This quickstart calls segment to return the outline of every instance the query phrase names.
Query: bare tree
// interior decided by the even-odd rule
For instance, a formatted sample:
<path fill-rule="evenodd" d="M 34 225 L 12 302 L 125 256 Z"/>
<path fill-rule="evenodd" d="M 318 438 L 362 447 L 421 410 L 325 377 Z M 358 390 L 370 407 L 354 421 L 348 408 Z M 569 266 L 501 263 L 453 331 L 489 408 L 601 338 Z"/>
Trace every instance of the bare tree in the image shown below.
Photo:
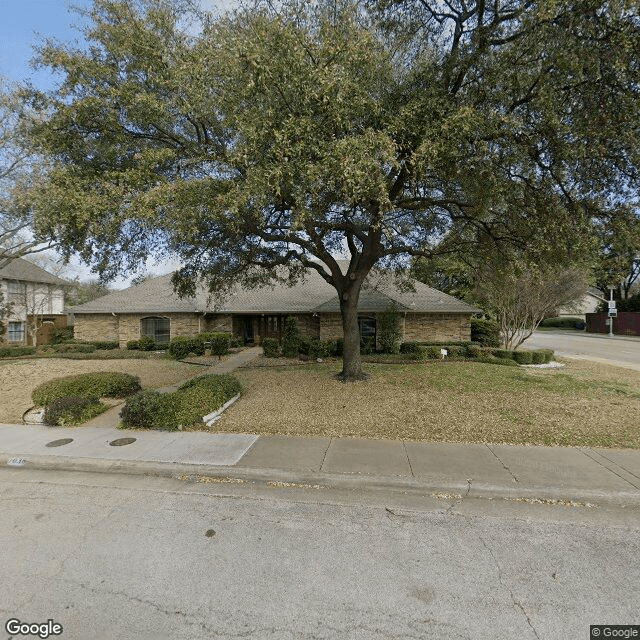
<path fill-rule="evenodd" d="M 501 328 L 502 339 L 505 349 L 516 349 L 533 333 L 543 319 L 553 313 L 556 308 L 576 303 L 585 293 L 587 284 L 584 271 L 577 268 L 566 268 L 553 266 L 537 266 L 532 264 L 516 263 L 507 264 L 497 261 L 485 264 L 478 273 L 477 283 L 474 297 L 483 304 L 485 309 L 491 309 L 496 316 Z"/>

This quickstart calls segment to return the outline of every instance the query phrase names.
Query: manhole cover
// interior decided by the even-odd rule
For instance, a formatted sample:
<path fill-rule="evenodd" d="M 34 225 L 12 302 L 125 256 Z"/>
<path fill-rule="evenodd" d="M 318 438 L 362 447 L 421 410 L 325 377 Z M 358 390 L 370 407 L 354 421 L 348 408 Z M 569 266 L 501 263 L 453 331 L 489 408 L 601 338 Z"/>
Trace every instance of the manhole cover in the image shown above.
<path fill-rule="evenodd" d="M 60 439 L 49 442 L 44 446 L 48 447 L 56 447 L 65 445 L 71 443 L 73 440 L 73 438 L 62 438 L 64 439 Z"/>
<path fill-rule="evenodd" d="M 136 441 L 136 438 L 122 438 L 109 442 L 110 446 L 122 446 L 131 444 Z"/>

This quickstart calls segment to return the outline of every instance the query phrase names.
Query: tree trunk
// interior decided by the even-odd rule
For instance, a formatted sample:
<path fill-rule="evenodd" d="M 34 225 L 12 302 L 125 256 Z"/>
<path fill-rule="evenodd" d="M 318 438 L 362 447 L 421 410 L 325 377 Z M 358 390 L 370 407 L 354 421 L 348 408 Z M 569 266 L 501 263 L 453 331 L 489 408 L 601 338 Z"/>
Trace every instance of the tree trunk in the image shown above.
<path fill-rule="evenodd" d="M 337 375 L 338 379 L 344 382 L 348 382 L 367 379 L 370 376 L 364 372 L 362 368 L 362 363 L 360 355 L 360 334 L 358 322 L 358 312 L 357 310 L 361 283 L 355 283 L 340 295 L 340 302 L 344 339 L 343 362 L 343 369 L 341 373 Z"/>

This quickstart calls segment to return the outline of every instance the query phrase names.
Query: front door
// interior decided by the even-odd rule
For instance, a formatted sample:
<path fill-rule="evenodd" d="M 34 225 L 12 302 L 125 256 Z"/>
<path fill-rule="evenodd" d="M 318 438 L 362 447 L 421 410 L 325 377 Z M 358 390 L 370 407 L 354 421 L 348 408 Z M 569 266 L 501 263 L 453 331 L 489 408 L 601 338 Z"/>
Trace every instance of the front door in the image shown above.
<path fill-rule="evenodd" d="M 253 318 L 250 316 L 246 316 L 244 319 L 244 344 L 250 344 L 254 342 L 253 323 Z"/>

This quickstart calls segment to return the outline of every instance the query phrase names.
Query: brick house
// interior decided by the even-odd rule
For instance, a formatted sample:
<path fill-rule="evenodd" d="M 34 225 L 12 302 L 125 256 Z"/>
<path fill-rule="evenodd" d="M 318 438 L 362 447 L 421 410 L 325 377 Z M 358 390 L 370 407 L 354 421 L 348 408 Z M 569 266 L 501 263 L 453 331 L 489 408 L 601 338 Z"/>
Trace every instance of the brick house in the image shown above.
<path fill-rule="evenodd" d="M 75 323 L 75 337 L 82 340 L 114 340 L 122 346 L 143 336 L 151 336 L 158 342 L 166 342 L 178 335 L 193 335 L 206 331 L 227 331 L 243 338 L 246 344 L 259 344 L 264 337 L 281 338 L 286 316 L 296 316 L 301 332 L 316 339 L 334 340 L 343 336 L 339 302 L 336 291 L 314 270 L 309 270 L 304 280 L 293 286 L 271 285 L 253 289 L 236 288 L 223 298 L 212 298 L 204 291 L 194 297 L 181 299 L 174 293 L 169 275 L 149 279 L 140 284 L 105 296 L 73 308 Z M 404 341 L 465 341 L 470 339 L 470 317 L 481 310 L 416 281 L 412 282 L 416 291 L 400 291 L 395 288 L 391 277 L 373 272 L 363 287 L 358 306 L 361 335 L 376 338 L 379 316 L 392 305 L 399 311 Z"/>
<path fill-rule="evenodd" d="M 67 327 L 67 317 L 65 313 L 65 292 L 64 287 L 69 285 L 68 282 L 21 258 L 15 258 L 7 265 L 0 269 L 0 285 L 5 303 L 10 309 L 4 320 L 5 331 L 3 338 L 5 343 L 12 346 L 33 344 L 34 340 L 38 345 L 49 342 L 53 329 Z"/>

